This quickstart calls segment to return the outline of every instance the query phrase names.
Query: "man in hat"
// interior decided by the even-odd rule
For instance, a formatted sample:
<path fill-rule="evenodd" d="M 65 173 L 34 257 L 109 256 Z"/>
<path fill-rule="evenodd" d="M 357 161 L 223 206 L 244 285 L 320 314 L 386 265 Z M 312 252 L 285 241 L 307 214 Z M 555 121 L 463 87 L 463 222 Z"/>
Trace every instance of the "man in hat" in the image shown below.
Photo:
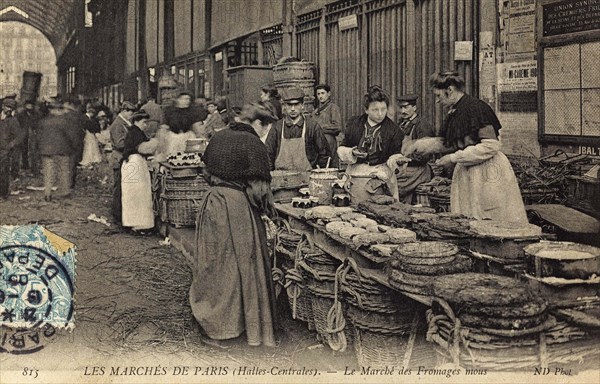
<path fill-rule="evenodd" d="M 276 122 L 270 131 L 265 142 L 269 155 L 272 170 L 283 170 L 305 172 L 317 167 L 323 168 L 327 166 L 328 161 L 332 155 L 326 139 L 319 124 L 311 118 L 302 115 L 303 110 L 304 92 L 298 88 L 292 88 L 284 91 L 282 97 L 284 104 L 284 118 Z"/>
<path fill-rule="evenodd" d="M 112 209 L 112 212 L 115 220 L 120 223 L 122 215 L 121 190 L 121 161 L 126 137 L 128 129 L 131 125 L 130 119 L 135 111 L 135 106 L 130 102 L 124 101 L 121 106 L 121 110 L 109 128 L 112 147 L 113 150 L 109 159 L 109 163 L 112 165 L 114 178 Z"/>
<path fill-rule="evenodd" d="M 2 103 L 2 110 L 0 113 L 0 197 L 5 199 L 9 196 L 10 188 L 10 175 L 11 153 L 21 144 L 25 137 L 24 133 L 17 119 L 12 116 L 17 107 L 17 102 L 13 99 L 5 98 Z"/>
<path fill-rule="evenodd" d="M 397 178 L 400 200 L 410 204 L 414 202 L 414 192 L 417 186 L 430 180 L 432 176 L 431 167 L 427 164 L 429 156 L 422 155 L 414 152 L 411 148 L 417 140 L 427 137 L 435 137 L 435 132 L 431 124 L 418 115 L 417 108 L 418 95 L 413 94 L 399 96 L 397 104 L 400 118 L 398 123 L 404 134 L 402 145 L 401 153 L 411 158 L 411 161 L 397 173 Z"/>

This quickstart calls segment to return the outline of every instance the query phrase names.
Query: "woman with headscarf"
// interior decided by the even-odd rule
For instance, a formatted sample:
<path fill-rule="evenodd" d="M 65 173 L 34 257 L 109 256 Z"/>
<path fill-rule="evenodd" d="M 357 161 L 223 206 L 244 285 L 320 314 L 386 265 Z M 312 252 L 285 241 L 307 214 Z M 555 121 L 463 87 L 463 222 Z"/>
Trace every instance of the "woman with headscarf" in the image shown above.
<path fill-rule="evenodd" d="M 153 153 L 156 148 L 156 141 L 150 141 L 144 132 L 147 127 L 149 116 L 146 112 L 141 111 L 133 114 L 131 118 L 132 124 L 129 128 L 124 141 L 123 158 L 121 168 L 122 226 L 131 228 L 138 233 L 143 234 L 154 227 L 154 220 L 152 196 L 150 175 L 145 156 Z"/>
<path fill-rule="evenodd" d="M 261 345 L 274 346 L 274 293 L 271 277 L 271 268 L 267 245 L 266 230 L 261 215 L 273 215 L 274 211 L 270 184 L 271 178 L 267 150 L 251 125 L 258 118 L 247 113 L 237 122 L 231 122 L 230 128 L 215 133 L 206 149 L 203 158 L 210 187 L 199 209 L 196 224 L 196 248 L 193 270 L 193 281 L 190 290 L 190 302 L 193 313 L 206 336 L 216 341 L 236 338 L 245 332 L 248 344 L 255 346 Z"/>
<path fill-rule="evenodd" d="M 456 164 L 452 180 L 450 205 L 452 213 L 461 214 L 478 219 L 487 219 L 518 222 L 528 222 L 517 180 L 509 160 L 500 150 L 499 132 L 501 125 L 492 108 L 483 101 L 464 93 L 465 80 L 453 71 L 442 72 L 430 76 L 430 83 L 437 102 L 449 108 L 441 133 L 446 145 L 453 151 L 439 159 L 436 164 L 446 167 Z"/>

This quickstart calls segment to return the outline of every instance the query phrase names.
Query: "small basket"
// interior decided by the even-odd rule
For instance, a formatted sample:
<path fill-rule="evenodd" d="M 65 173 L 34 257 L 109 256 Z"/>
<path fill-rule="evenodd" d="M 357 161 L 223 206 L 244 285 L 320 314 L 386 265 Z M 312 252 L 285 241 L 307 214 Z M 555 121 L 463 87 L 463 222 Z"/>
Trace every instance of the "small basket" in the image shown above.
<path fill-rule="evenodd" d="M 450 212 L 450 196 L 446 195 L 435 195 L 429 194 L 428 197 L 430 206 L 436 210 L 436 212 Z"/>
<path fill-rule="evenodd" d="M 364 368 L 368 367 L 375 368 L 382 368 L 395 366 L 399 366 L 403 360 L 405 361 L 410 358 L 409 343 L 410 339 L 410 334 L 406 333 L 390 334 L 385 334 L 374 332 L 368 329 L 354 326 L 355 339 L 354 344 L 355 352 L 359 367 Z"/>

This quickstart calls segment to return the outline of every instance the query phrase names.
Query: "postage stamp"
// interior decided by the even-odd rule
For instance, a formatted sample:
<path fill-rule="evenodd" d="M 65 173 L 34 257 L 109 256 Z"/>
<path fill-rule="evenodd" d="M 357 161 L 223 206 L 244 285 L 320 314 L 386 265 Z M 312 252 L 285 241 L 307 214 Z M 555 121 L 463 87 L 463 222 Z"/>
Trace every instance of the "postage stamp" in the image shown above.
<path fill-rule="evenodd" d="M 0 227 L 0 351 L 19 354 L 35 352 L 40 349 L 60 331 L 74 329 L 75 259 L 76 261 L 76 251 L 74 244 L 38 225 Z"/>

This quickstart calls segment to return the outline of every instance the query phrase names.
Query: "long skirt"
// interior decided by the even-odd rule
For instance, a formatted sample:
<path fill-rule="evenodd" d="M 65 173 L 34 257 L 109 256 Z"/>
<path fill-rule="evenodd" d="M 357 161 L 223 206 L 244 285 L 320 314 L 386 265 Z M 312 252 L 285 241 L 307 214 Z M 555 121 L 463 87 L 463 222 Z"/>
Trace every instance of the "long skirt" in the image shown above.
<path fill-rule="evenodd" d="M 149 229 L 154 227 L 154 218 L 150 174 L 146 161 L 140 154 L 134 154 L 129 156 L 128 160 L 123 162 L 121 169 L 121 190 L 122 212 L 122 225 L 125 227 L 132 227 L 135 229 Z"/>
<path fill-rule="evenodd" d="M 90 165 L 96 163 L 100 163 L 102 160 L 102 155 L 99 148 L 99 144 L 94 134 L 87 131 L 85 133 L 83 154 L 80 164 L 85 166 Z"/>
<path fill-rule="evenodd" d="M 195 317 L 208 336 L 213 339 L 222 340 L 236 338 L 245 331 L 248 344 L 274 346 L 274 292 L 271 279 L 271 267 L 268 255 L 266 235 L 264 224 L 259 215 L 251 206 L 245 193 L 236 189 L 220 186 L 212 186 L 199 209 L 196 226 L 196 254 L 194 259 L 193 280 L 190 290 L 190 304 Z"/>
<path fill-rule="evenodd" d="M 476 165 L 468 166 L 457 164 L 453 173 L 451 192 L 451 212 L 479 219 L 488 219 L 501 221 L 522 222 L 527 222 L 527 217 L 517 180 L 509 160 L 502 152 L 497 152 L 492 158 Z"/>

